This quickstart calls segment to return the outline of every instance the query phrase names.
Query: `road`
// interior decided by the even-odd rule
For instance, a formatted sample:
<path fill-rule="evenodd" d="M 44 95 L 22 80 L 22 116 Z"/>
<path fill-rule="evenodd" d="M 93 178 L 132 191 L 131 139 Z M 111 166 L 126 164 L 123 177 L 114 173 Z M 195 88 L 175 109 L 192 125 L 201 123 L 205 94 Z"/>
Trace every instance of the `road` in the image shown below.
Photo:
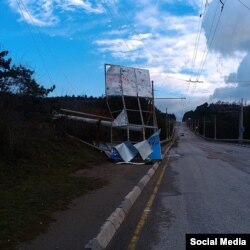
<path fill-rule="evenodd" d="M 147 220 L 140 232 L 137 244 L 135 249 L 144 250 L 148 249 L 155 250 L 169 249 L 180 250 L 185 249 L 185 233 L 250 233 L 250 222 L 249 218 L 250 210 L 250 149 L 236 145 L 232 145 L 212 142 L 208 142 L 196 136 L 183 125 L 179 129 L 179 134 L 184 133 L 180 138 L 178 145 L 170 151 L 168 164 L 159 190 Z M 145 208 L 145 200 L 149 198 L 143 197 L 131 212 L 132 221 L 127 221 L 111 244 L 109 249 L 128 249 L 130 239 L 133 235 L 134 230 L 140 219 L 138 215 L 142 213 Z"/>

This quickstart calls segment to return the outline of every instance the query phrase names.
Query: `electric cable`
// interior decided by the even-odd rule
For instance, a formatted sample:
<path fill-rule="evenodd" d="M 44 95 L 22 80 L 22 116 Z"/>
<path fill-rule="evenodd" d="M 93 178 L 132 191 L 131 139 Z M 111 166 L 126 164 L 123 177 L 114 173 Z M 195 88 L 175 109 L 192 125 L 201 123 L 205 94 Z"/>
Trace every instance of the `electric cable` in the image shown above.
<path fill-rule="evenodd" d="M 150 50 L 143 40 L 143 39 L 138 31 L 132 26 L 131 27 L 131 28 L 134 32 L 137 37 L 138 37 L 144 48 L 151 56 L 152 59 L 160 66 L 161 66 L 161 62 L 159 57 L 158 55 L 153 53 L 152 50 Z M 127 15 L 128 14 L 125 14 L 123 10 L 119 9 L 121 10 L 119 10 L 123 17 L 124 17 L 124 21 L 125 19 L 129 24 L 129 19 Z M 182 81 L 187 82 L 187 80 L 178 78 L 176 77 L 174 77 L 167 75 L 165 77 L 174 79 Z M 115 22 L 115 19 L 113 15 L 112 14 L 112 18 Z M 115 4 L 114 0 L 112 0 L 113 4 Z M 109 10 L 111 13 L 110 9 Z M 206 1 L 208 0 L 204 0 Z"/>
<path fill-rule="evenodd" d="M 202 73 L 204 69 L 204 66 L 206 61 L 212 45 L 215 37 L 215 35 L 218 29 L 221 18 L 226 0 L 225 1 L 224 3 L 219 0 L 217 3 L 216 9 L 213 17 L 212 24 L 211 24 L 208 36 L 208 47 L 206 52 L 204 52 L 199 69 L 197 72 L 197 76 L 196 80 L 197 80 L 194 85 L 193 89 L 190 94 L 190 97 L 188 101 L 188 105 L 190 102 L 191 96 L 193 96 L 195 91 L 197 87 L 197 83 L 200 79 Z M 222 4 L 220 13 L 214 30 L 212 36 L 211 35 L 212 29 L 214 25 L 215 18 L 218 10 L 219 4 L 220 3 Z"/>
<path fill-rule="evenodd" d="M 112 13 L 108 5 L 106 4 L 105 3 L 105 7 L 104 7 L 106 11 L 105 10 L 106 14 L 108 14 L 113 21 L 116 19 L 114 18 Z M 125 46 L 127 47 L 128 51 L 132 53 L 132 55 L 136 56 L 135 55 L 135 54 L 132 50 L 128 44 L 125 40 L 126 39 L 121 38 L 121 40 L 122 40 Z M 122 38 L 122 33 L 120 28 L 118 28 L 118 30 L 120 34 L 120 35 Z M 104 3 L 102 0 L 103 4 L 104 4 Z"/>
<path fill-rule="evenodd" d="M 212 37 L 210 41 L 208 39 L 208 48 L 206 53 L 202 60 L 201 64 L 197 78 L 197 80 L 199 80 L 204 69 L 204 65 L 206 61 L 212 45 L 214 41 L 215 35 L 218 29 L 221 18 L 226 0 L 225 1 L 223 4 L 221 8 L 221 12 L 220 12 L 218 20 L 213 33 Z"/>
<path fill-rule="evenodd" d="M 40 50 L 36 40 L 29 25 L 27 25 L 29 33 L 30 33 L 32 39 L 39 56 L 41 61 L 49 80 L 52 85 L 55 85 L 52 80 L 51 76 L 47 67 L 45 63 L 45 61 Z M 16 0 L 18 7 L 19 11 L 20 11 L 22 16 L 24 19 L 25 20 L 24 10 L 26 10 L 21 7 L 21 0 Z M 22 3 L 23 5 L 23 2 Z"/>
<path fill-rule="evenodd" d="M 47 50 L 49 53 L 52 59 L 54 60 L 55 64 L 62 75 L 65 79 L 68 84 L 72 89 L 75 93 L 75 89 L 73 85 L 66 74 L 62 68 L 62 67 L 54 52 L 52 50 L 52 48 L 51 48 L 46 40 L 42 38 L 42 34 L 41 33 L 37 28 L 36 31 L 39 36 L 41 40 L 47 48 Z M 16 1 L 19 5 L 19 7 L 21 2 L 22 6 L 22 7 L 25 11 L 29 17 L 31 22 L 33 25 L 34 28 L 35 26 L 35 25 L 33 21 L 32 22 L 32 17 L 29 11 L 26 7 L 22 0 L 16 0 Z M 37 42 L 33 34 L 33 33 L 32 29 L 28 26 L 30 32 L 34 39 L 37 45 Z M 23 18 L 25 18 L 23 14 L 23 12 L 22 12 Z M 23 11 L 20 8 L 19 8 L 20 11 Z M 45 59 L 42 56 L 43 60 Z M 41 54 L 41 53 L 42 52 L 38 53 Z M 45 63 L 44 64 L 45 66 Z"/>
<path fill-rule="evenodd" d="M 198 24 L 198 30 L 196 38 L 194 52 L 193 51 L 193 56 L 192 60 L 191 69 L 193 68 L 193 72 L 194 72 L 195 68 L 195 64 L 197 56 L 200 40 L 201 33 L 202 29 L 202 22 L 207 10 L 207 6 L 208 2 L 209 1 L 205 0 L 203 4 L 204 5 L 204 9 L 203 13 L 198 16 L 200 16 L 200 20 Z M 188 99 L 189 92 L 192 80 L 191 82 L 191 80 L 194 73 L 191 73 L 189 80 L 190 78 L 190 80 L 186 90 L 186 99 L 185 104 L 187 103 Z M 190 100 L 189 101 L 190 103 Z"/>
<path fill-rule="evenodd" d="M 247 9 L 250 10 L 250 7 L 248 6 L 240 0 L 237 1 Z"/>

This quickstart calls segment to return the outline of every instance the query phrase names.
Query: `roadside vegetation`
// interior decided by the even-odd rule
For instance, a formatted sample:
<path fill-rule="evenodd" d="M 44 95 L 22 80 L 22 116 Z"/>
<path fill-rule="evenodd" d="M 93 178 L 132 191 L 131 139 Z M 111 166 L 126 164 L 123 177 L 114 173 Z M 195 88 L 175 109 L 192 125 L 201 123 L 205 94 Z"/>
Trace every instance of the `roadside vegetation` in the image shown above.
<path fill-rule="evenodd" d="M 210 138 L 214 138 L 215 120 L 216 116 L 216 133 L 217 139 L 238 139 L 239 131 L 239 121 L 240 107 L 240 103 L 229 103 L 218 101 L 217 103 L 211 104 L 205 103 L 201 105 L 196 107 L 195 111 L 189 111 L 184 114 L 183 119 L 189 126 L 193 126 L 193 129 L 197 132 L 202 135 L 204 134 L 204 116 L 205 118 L 205 135 Z M 244 118 L 243 125 L 244 123 L 244 139 L 250 139 L 250 105 L 244 106 L 243 110 Z"/>
<path fill-rule="evenodd" d="M 33 72 L 21 65 L 17 66 L 13 64 L 6 50 L 0 53 L 0 249 L 14 249 L 17 242 L 31 239 L 41 232 L 45 230 L 52 219 L 53 212 L 62 209 L 66 208 L 72 199 L 92 190 L 102 187 L 106 183 L 105 180 L 72 175 L 77 170 L 83 168 L 90 168 L 92 164 L 97 164 L 104 160 L 104 156 L 99 153 L 84 146 L 80 143 L 69 138 L 61 131 L 58 131 L 54 123 L 51 119 L 51 110 L 54 108 L 52 103 L 47 101 L 47 95 L 54 90 L 55 86 L 47 89 L 37 83 L 33 77 Z"/>
<path fill-rule="evenodd" d="M 0 249 L 12 249 L 18 241 L 29 240 L 47 228 L 48 224 L 52 220 L 52 216 L 54 211 L 66 208 L 70 201 L 74 198 L 94 189 L 102 187 L 106 183 L 103 179 L 88 178 L 81 176 L 72 175 L 76 170 L 91 167 L 91 163 L 99 164 L 103 160 L 103 156 L 98 152 L 89 149 L 78 142 L 66 137 L 60 136 L 57 132 L 46 129 L 41 131 L 39 130 L 27 131 L 19 136 L 18 140 L 22 141 L 17 152 L 20 156 L 13 161 L 7 161 L 1 157 L 0 164 Z"/>
<path fill-rule="evenodd" d="M 29 240 L 46 230 L 49 224 L 53 219 L 53 212 L 67 207 L 73 199 L 90 191 L 101 187 L 107 183 L 104 179 L 73 175 L 77 170 L 91 167 L 106 160 L 104 155 L 85 146 L 78 141 L 68 137 L 67 133 L 92 143 L 97 135 L 95 126 L 61 119 L 53 121 L 53 113 L 63 108 L 96 114 L 104 116 L 109 116 L 104 97 L 91 97 L 83 96 L 47 97 L 54 91 L 55 86 L 46 88 L 35 81 L 33 71 L 21 65 L 14 64 L 8 55 L 8 51 L 0 51 L 0 249 L 14 249 L 18 242 Z M 158 124 L 162 130 L 161 135 L 162 140 L 166 138 L 166 115 L 156 109 Z M 110 140 L 109 129 L 102 128 L 101 135 L 104 141 Z M 173 130 L 175 115 L 169 115 L 168 134 Z M 143 99 L 143 105 L 147 105 L 147 101 Z"/>

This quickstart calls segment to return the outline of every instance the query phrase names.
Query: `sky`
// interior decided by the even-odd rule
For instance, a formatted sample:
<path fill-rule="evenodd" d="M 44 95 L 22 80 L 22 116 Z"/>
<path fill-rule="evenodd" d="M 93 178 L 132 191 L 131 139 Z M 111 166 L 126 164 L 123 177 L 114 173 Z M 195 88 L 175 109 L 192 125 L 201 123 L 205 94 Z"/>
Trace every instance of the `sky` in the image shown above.
<path fill-rule="evenodd" d="M 0 50 L 8 50 L 14 64 L 21 64 L 35 71 L 35 78 L 39 84 L 49 87 L 55 84 L 56 88 L 53 95 L 77 95 L 100 96 L 105 94 L 104 64 L 107 63 L 139 68 L 148 69 L 150 73 L 150 78 L 154 81 L 156 97 L 177 98 L 182 97 L 186 100 L 176 99 L 156 100 L 156 106 L 164 112 L 167 108 L 169 113 L 175 113 L 179 118 L 186 112 L 205 102 L 230 101 L 250 100 L 250 4 L 248 0 L 140 0 L 136 1 L 125 0 L 0 0 Z"/>

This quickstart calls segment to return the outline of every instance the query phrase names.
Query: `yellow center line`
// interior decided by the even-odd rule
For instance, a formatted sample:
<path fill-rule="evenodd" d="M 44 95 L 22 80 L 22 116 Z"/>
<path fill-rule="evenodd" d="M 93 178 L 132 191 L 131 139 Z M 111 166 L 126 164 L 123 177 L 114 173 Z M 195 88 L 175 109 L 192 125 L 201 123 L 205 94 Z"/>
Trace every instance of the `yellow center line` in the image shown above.
<path fill-rule="evenodd" d="M 157 182 L 149 199 L 147 202 L 141 217 L 137 225 L 136 226 L 135 231 L 134 231 L 128 247 L 128 250 L 136 250 L 137 243 L 140 236 L 141 231 L 143 227 L 146 222 L 152 207 L 154 201 L 159 189 L 161 183 L 167 166 L 169 161 L 169 158 L 167 158 L 167 162 L 165 163 L 157 180 Z"/>

